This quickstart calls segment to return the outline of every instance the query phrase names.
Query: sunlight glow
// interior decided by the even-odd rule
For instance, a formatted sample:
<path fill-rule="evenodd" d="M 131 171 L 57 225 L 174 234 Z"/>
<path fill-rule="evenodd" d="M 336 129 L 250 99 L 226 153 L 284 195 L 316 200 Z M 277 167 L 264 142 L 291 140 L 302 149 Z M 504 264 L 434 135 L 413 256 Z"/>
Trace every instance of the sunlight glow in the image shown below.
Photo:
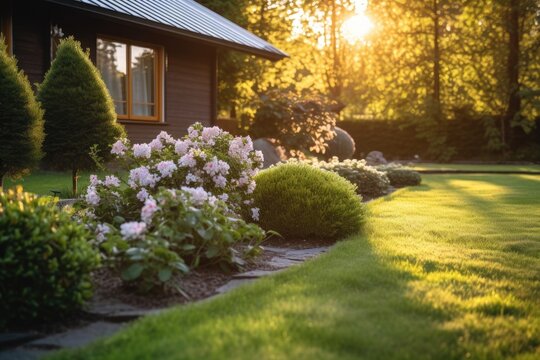
<path fill-rule="evenodd" d="M 350 44 L 354 43 L 358 41 L 362 41 L 367 34 L 373 29 L 374 25 L 370 18 L 364 14 L 357 14 L 345 21 L 342 26 L 341 30 L 344 37 Z"/>

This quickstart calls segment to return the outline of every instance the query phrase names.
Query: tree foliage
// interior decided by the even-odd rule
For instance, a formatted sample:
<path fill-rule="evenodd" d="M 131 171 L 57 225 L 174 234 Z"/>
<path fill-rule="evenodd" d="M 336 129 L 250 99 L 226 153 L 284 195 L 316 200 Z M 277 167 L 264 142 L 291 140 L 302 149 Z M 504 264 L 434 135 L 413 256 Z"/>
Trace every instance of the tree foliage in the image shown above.
<path fill-rule="evenodd" d="M 316 95 L 311 95 L 307 97 L 301 97 L 291 92 L 282 92 L 274 91 L 262 96 L 252 126 L 255 136 L 275 139 L 278 145 L 283 146 L 290 156 L 301 157 L 310 152 L 325 153 L 328 141 L 333 139 L 335 135 L 334 131 L 336 119 L 336 114 L 332 108 L 333 104 L 323 97 Z"/>
<path fill-rule="evenodd" d="M 16 60 L 8 55 L 4 38 L 0 36 L 0 192 L 2 188 L 2 181 L 5 175 L 17 176 L 36 165 L 42 156 L 41 148 L 43 140 L 43 113 L 35 97 L 28 80 L 22 71 L 18 71 Z"/>
<path fill-rule="evenodd" d="M 522 135 L 529 131 L 540 114 L 540 3 L 536 0 L 433 0 L 429 1 L 391 0 L 241 0 L 234 11 L 246 21 L 248 29 L 290 54 L 290 58 L 274 63 L 246 58 L 241 67 L 242 77 L 220 79 L 241 90 L 232 95 L 238 111 L 254 116 L 248 105 L 262 93 L 278 88 L 296 92 L 300 94 L 319 91 L 347 106 L 340 114 L 340 118 L 407 120 L 419 130 L 417 137 L 429 140 L 430 157 L 449 158 L 453 153 L 445 134 L 448 123 L 459 117 L 483 122 L 486 132 L 483 140 L 488 150 L 501 152 L 518 146 Z M 366 37 L 348 42 L 343 35 L 342 26 L 346 20 L 359 11 L 368 15 L 376 25 Z M 226 87 L 221 85 L 220 90 L 225 91 Z"/>
<path fill-rule="evenodd" d="M 96 165 L 90 154 L 91 147 L 97 146 L 98 152 L 94 154 L 105 160 L 110 156 L 110 145 L 124 133 L 123 127 L 117 123 L 113 102 L 98 71 L 89 58 L 89 54 L 82 50 L 80 43 L 71 38 L 67 38 L 61 42 L 58 48 L 57 55 L 39 88 L 38 98 L 42 103 L 45 110 L 45 131 L 47 135 L 44 142 L 44 149 L 46 153 L 44 161 L 48 167 L 60 170 L 72 170 L 73 176 L 73 192 L 77 193 L 77 174 L 79 170 L 91 169 Z"/>

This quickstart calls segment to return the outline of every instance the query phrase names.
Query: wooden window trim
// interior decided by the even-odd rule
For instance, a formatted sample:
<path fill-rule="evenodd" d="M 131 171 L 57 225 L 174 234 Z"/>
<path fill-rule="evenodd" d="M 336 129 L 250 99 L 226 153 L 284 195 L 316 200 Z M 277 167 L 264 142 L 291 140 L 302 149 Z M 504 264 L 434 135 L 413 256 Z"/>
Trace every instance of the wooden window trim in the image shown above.
<path fill-rule="evenodd" d="M 127 100 L 118 102 L 127 103 L 127 114 L 117 114 L 118 120 L 123 123 L 164 123 L 163 111 L 164 103 L 163 89 L 164 77 L 164 48 L 158 45 L 116 37 L 98 34 L 96 38 L 96 45 L 98 39 L 114 42 L 118 42 L 126 45 L 127 71 Z M 154 103 L 146 103 L 153 104 L 156 112 L 156 116 L 138 116 L 132 114 L 133 101 L 132 96 L 131 54 L 131 46 L 137 46 L 149 48 L 154 50 L 156 55 L 154 62 L 154 92 L 156 97 Z"/>

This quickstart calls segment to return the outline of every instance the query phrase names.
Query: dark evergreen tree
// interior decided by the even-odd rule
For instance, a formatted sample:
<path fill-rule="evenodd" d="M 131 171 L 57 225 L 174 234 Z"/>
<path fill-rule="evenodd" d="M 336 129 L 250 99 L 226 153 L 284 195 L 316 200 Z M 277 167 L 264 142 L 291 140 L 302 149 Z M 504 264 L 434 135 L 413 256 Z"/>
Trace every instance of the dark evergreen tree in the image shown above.
<path fill-rule="evenodd" d="M 80 170 L 91 170 L 96 166 L 89 153 L 92 146 L 97 145 L 98 154 L 103 160 L 107 160 L 110 155 L 109 149 L 113 142 L 124 134 L 123 127 L 116 122 L 116 115 L 112 99 L 97 69 L 90 60 L 88 52 L 83 51 L 79 42 L 70 37 L 62 41 L 58 48 L 56 57 L 45 77 L 44 81 L 39 87 L 38 97 L 42 104 L 45 111 L 45 131 L 47 135 L 44 142 L 44 148 L 46 155 L 44 161 L 48 167 L 59 170 L 71 170 L 73 181 L 73 193 L 77 195 L 77 186 L 78 174 Z"/>
<path fill-rule="evenodd" d="M 43 141 L 43 112 L 36 100 L 29 81 L 22 71 L 18 71 L 16 60 L 8 55 L 4 38 L 0 36 L 0 192 L 3 187 L 3 180 L 6 175 L 15 176 L 22 174 L 38 163 L 42 156 L 41 149 Z"/>

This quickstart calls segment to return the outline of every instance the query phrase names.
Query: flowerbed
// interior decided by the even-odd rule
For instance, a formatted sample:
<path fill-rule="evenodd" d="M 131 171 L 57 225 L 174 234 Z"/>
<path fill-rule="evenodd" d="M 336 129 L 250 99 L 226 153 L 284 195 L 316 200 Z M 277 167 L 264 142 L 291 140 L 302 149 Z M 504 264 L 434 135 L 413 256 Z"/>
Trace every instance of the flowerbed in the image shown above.
<path fill-rule="evenodd" d="M 78 215 L 95 232 L 97 245 L 110 265 L 120 270 L 124 281 L 135 282 L 145 291 L 157 285 L 166 285 L 174 273 L 184 273 L 202 264 L 217 263 L 226 268 L 242 266 L 245 258 L 257 252 L 258 246 L 265 234 L 256 224 L 249 224 L 245 220 L 258 220 L 259 209 L 254 207 L 252 196 L 255 186 L 253 177 L 262 166 L 262 153 L 254 151 L 250 137 L 235 137 L 217 127 L 207 128 L 198 123 L 189 128 L 186 136 L 181 139 L 175 139 L 163 131 L 151 143 L 131 145 L 127 139 L 120 140 L 112 146 L 111 154 L 115 155 L 120 166 L 120 172 L 129 176 L 108 175 L 101 179 L 92 175 Z"/>

